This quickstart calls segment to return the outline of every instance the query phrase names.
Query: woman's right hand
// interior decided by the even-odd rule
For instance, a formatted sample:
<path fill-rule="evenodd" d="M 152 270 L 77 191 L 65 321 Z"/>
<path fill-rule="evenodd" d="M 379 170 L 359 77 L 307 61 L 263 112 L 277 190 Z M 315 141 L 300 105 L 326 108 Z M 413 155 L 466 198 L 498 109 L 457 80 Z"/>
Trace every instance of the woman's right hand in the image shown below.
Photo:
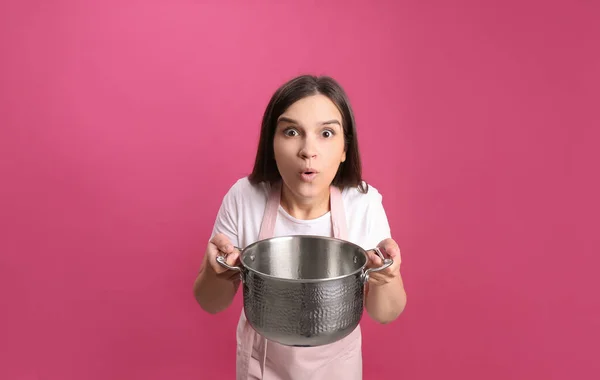
<path fill-rule="evenodd" d="M 205 252 L 200 271 L 194 283 L 194 295 L 197 301 L 204 310 L 212 314 L 225 310 L 231 303 L 241 282 L 240 272 L 235 270 L 230 270 L 219 264 L 216 260 L 218 256 L 224 256 L 228 264 L 234 266 L 237 264 L 240 253 L 233 246 L 228 238 L 224 234 L 219 234 L 211 239 Z"/>
<path fill-rule="evenodd" d="M 208 245 L 206 255 L 208 263 L 210 267 L 217 277 L 231 281 L 235 281 L 240 279 L 240 275 L 238 271 L 230 270 L 219 264 L 216 260 L 218 256 L 225 256 L 227 265 L 235 266 L 240 262 L 238 261 L 240 252 L 234 248 L 233 244 L 230 241 L 224 234 L 219 233 L 211 239 Z"/>

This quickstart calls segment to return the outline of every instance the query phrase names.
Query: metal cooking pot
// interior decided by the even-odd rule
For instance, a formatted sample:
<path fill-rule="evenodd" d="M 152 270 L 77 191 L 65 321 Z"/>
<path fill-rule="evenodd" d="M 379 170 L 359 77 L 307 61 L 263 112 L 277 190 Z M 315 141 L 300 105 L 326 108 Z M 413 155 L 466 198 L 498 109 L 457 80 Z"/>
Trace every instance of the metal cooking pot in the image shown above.
<path fill-rule="evenodd" d="M 367 251 L 357 245 L 347 241 L 328 237 L 302 235 L 294 236 L 276 237 L 258 241 L 241 250 L 240 259 L 241 266 L 231 266 L 226 263 L 224 256 L 218 256 L 216 260 L 221 265 L 231 270 L 240 271 L 243 287 L 243 302 L 246 319 L 257 332 L 269 340 L 290 346 L 317 346 L 332 343 L 349 335 L 358 325 L 363 313 L 364 287 L 371 272 L 380 271 L 392 265 L 393 261 L 384 257 L 378 248 L 372 249 L 383 261 L 383 265 L 377 268 L 366 268 L 368 261 Z"/>

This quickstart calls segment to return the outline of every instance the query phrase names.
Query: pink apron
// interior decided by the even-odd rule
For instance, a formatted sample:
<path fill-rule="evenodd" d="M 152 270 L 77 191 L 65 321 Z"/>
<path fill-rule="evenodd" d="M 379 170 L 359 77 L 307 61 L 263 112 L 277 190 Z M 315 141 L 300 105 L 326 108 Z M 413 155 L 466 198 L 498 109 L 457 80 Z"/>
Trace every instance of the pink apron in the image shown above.
<path fill-rule="evenodd" d="M 237 330 L 237 351 L 236 366 L 237 380 L 330 380 L 334 379 L 355 380 L 362 380 L 361 330 L 359 326 L 347 337 L 328 345 L 316 347 L 289 347 L 267 340 L 256 332 L 248 323 L 242 310 Z M 280 202 L 281 184 L 272 187 L 268 199 L 259 234 L 259 240 L 273 237 Z M 347 239 L 347 228 L 341 193 L 337 187 L 331 185 L 330 190 L 331 215 L 333 230 L 333 236 L 342 239 Z"/>

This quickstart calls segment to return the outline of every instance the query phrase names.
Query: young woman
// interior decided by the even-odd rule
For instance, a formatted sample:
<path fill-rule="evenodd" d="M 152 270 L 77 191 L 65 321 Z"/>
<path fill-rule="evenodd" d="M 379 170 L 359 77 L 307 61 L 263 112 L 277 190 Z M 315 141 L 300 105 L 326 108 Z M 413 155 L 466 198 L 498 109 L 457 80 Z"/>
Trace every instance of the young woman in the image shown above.
<path fill-rule="evenodd" d="M 395 262 L 385 270 L 371 273 L 366 289 L 365 307 L 369 316 L 380 323 L 388 323 L 396 319 L 405 307 L 406 297 L 400 272 L 400 251 L 390 232 L 380 193 L 363 181 L 353 112 L 343 88 L 331 78 L 305 75 L 292 79 L 277 90 L 269 102 L 263 117 L 259 144 L 253 171 L 249 176 L 239 180 L 232 186 L 223 199 L 194 289 L 195 297 L 203 309 L 210 313 L 218 313 L 230 305 L 240 285 L 239 273 L 224 268 L 215 261 L 218 255 L 226 255 L 228 264 L 234 265 L 240 256 L 233 246 L 245 247 L 258 240 L 275 236 L 292 235 L 317 235 L 340 238 L 354 243 L 367 250 L 377 246 Z M 362 380 L 361 330 L 359 325 L 349 336 L 329 345 L 314 347 L 290 347 L 266 340 L 251 328 L 242 311 L 237 330 L 237 379 Z M 369 267 L 381 266 L 382 260 L 369 250 Z"/>

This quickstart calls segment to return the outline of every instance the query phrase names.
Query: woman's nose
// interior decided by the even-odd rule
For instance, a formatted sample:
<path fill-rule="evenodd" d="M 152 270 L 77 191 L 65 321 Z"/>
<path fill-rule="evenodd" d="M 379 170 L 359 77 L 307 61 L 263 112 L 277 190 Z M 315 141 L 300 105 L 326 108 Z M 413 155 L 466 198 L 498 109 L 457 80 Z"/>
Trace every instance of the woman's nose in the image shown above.
<path fill-rule="evenodd" d="M 307 149 L 307 147 L 305 147 L 301 149 L 300 153 L 300 157 L 304 159 L 312 159 L 316 158 L 316 151 L 315 153 L 314 149 Z"/>
<path fill-rule="evenodd" d="M 304 159 L 313 159 L 317 156 L 317 152 L 316 141 L 313 140 L 312 136 L 307 136 L 304 140 L 303 138 L 301 149 L 299 153 L 300 157 Z"/>

